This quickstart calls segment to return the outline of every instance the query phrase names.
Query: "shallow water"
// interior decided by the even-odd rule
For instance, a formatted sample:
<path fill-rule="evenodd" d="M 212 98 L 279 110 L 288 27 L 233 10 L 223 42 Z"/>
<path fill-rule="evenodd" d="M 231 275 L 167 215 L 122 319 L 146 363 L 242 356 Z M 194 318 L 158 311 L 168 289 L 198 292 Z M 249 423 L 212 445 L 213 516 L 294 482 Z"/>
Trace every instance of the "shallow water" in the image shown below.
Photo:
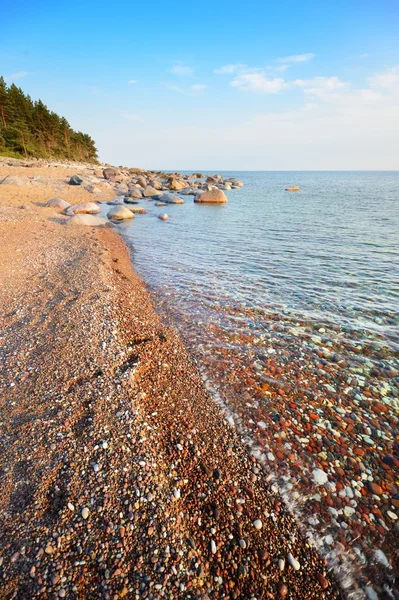
<path fill-rule="evenodd" d="M 238 172 L 221 174 L 241 178 L 245 187 L 227 192 L 229 204 L 218 206 L 195 205 L 191 196 L 185 196 L 185 204 L 165 207 L 171 219 L 163 223 L 155 217 L 160 211 L 148 200 L 141 201 L 149 213 L 119 227 L 132 249 L 135 266 L 150 287 L 159 310 L 179 328 L 212 391 L 227 410 L 245 441 L 262 457 L 271 482 L 277 485 L 317 543 L 345 578 L 353 597 L 363 597 L 360 588 L 370 591 L 371 584 L 378 598 L 388 598 L 397 585 L 399 494 L 398 380 L 399 366 L 399 172 Z M 300 185 L 300 192 L 290 193 L 283 190 L 290 185 Z M 327 484 L 318 479 L 317 467 L 328 476 Z"/>

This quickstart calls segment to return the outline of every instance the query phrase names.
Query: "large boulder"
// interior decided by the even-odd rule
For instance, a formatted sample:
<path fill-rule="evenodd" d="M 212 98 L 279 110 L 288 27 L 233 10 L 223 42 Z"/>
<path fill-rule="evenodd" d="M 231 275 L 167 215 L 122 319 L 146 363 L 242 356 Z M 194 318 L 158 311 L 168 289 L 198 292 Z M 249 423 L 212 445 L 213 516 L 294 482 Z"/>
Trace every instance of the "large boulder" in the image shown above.
<path fill-rule="evenodd" d="M 107 217 L 112 220 L 124 220 L 134 218 L 134 214 L 125 206 L 115 206 L 107 213 Z"/>
<path fill-rule="evenodd" d="M 128 193 L 129 192 L 129 188 L 127 184 L 123 183 L 121 183 L 115 188 L 115 192 L 119 195 L 123 195 Z"/>
<path fill-rule="evenodd" d="M 12 185 L 21 186 L 26 185 L 26 182 L 21 178 L 17 176 L 12 175 L 8 175 L 0 182 L 3 184 L 8 185 Z"/>
<path fill-rule="evenodd" d="M 166 213 L 162 213 L 157 215 L 158 219 L 163 220 L 161 221 L 166 221 L 170 218 L 169 217 Z"/>
<path fill-rule="evenodd" d="M 165 193 L 160 197 L 160 201 L 165 203 L 168 204 L 184 204 L 184 200 L 178 195 L 177 194 Z"/>
<path fill-rule="evenodd" d="M 223 191 L 217 188 L 212 188 L 212 189 L 204 191 L 198 194 L 194 199 L 195 204 L 196 203 L 217 204 L 221 204 L 229 202 L 227 198 Z"/>
<path fill-rule="evenodd" d="M 65 211 L 67 209 L 71 206 L 69 203 L 64 200 L 60 198 L 52 198 L 54 199 L 50 199 L 47 203 L 46 206 L 55 208 L 60 209 Z"/>
<path fill-rule="evenodd" d="M 147 180 L 143 177 L 138 177 L 136 182 L 140 187 L 145 188 L 149 185 L 148 184 Z"/>
<path fill-rule="evenodd" d="M 157 190 L 161 190 L 163 189 L 163 185 L 157 180 L 151 180 L 150 182 L 149 180 L 149 185 L 156 189 Z"/>
<path fill-rule="evenodd" d="M 159 198 L 163 195 L 160 192 L 151 186 L 149 186 L 144 189 L 143 196 L 147 198 Z"/>
<path fill-rule="evenodd" d="M 128 206 L 127 208 L 134 214 L 147 214 L 147 212 L 145 209 L 145 208 L 138 206 Z"/>
<path fill-rule="evenodd" d="M 70 216 L 76 214 L 96 214 L 100 212 L 100 209 L 98 205 L 92 202 L 86 202 L 86 203 L 71 205 L 65 210 L 65 214 Z"/>
<path fill-rule="evenodd" d="M 187 185 L 184 181 L 176 179 L 171 179 L 168 184 L 167 188 L 174 191 L 178 191 L 183 189 L 187 187 Z"/>
<path fill-rule="evenodd" d="M 194 174 L 190 177 L 199 179 L 201 178 L 204 178 L 204 175 L 198 172 L 199 173 L 192 173 Z"/>
<path fill-rule="evenodd" d="M 106 180 L 115 181 L 117 178 L 119 174 L 119 171 L 116 169 L 112 167 L 108 167 L 103 170 L 103 175 Z"/>
<path fill-rule="evenodd" d="M 108 223 L 106 220 L 100 217 L 94 215 L 88 214 L 78 214 L 73 216 L 65 222 L 68 225 L 76 225 L 97 226 L 104 226 Z"/>
<path fill-rule="evenodd" d="M 127 196 L 133 199 L 138 199 L 142 198 L 143 194 L 141 190 L 138 188 L 132 188 L 128 190 Z"/>
<path fill-rule="evenodd" d="M 70 178 L 69 183 L 69 185 L 80 185 L 83 183 L 83 179 L 78 175 L 74 175 Z"/>

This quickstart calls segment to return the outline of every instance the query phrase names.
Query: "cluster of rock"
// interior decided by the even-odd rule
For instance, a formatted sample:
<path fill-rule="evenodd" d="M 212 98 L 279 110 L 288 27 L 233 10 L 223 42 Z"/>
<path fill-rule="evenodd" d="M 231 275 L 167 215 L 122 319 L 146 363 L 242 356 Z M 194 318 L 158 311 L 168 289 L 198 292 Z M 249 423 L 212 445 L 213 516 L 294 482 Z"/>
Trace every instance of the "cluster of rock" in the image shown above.
<path fill-rule="evenodd" d="M 227 198 L 224 192 L 242 187 L 243 183 L 235 178 L 223 179 L 220 174 L 205 176 L 199 172 L 192 175 L 185 175 L 178 173 L 171 174 L 159 171 L 143 171 L 119 170 L 112 167 L 108 167 L 103 170 L 104 179 L 114 184 L 116 193 L 133 199 L 147 198 L 156 200 L 165 204 L 185 203 L 181 196 L 193 195 L 195 202 L 218 203 L 227 203 Z"/>
<path fill-rule="evenodd" d="M 223 179 L 220 174 L 206 176 L 200 173 L 185 175 L 178 173 L 173 174 L 157 171 L 145 171 L 134 169 L 117 169 L 113 167 L 105 167 L 102 173 L 103 179 L 114 191 L 117 197 L 107 203 L 113 206 L 106 215 L 112 221 L 119 221 L 134 218 L 136 214 L 145 214 L 145 209 L 136 205 L 142 200 L 155 200 L 155 206 L 160 207 L 175 204 L 184 204 L 184 196 L 194 196 L 194 202 L 202 204 L 223 204 L 229 202 L 224 192 L 242 187 L 243 183 L 236 178 Z M 92 225 L 95 219 L 82 215 L 94 215 L 101 211 L 95 203 L 86 203 L 78 205 L 69 206 L 56 206 L 64 211 L 68 215 L 73 216 L 70 222 L 74 224 L 86 223 Z M 75 175 L 68 180 L 70 185 L 84 186 L 88 191 L 95 192 L 98 185 L 93 181 L 94 175 L 89 178 Z M 167 213 L 157 215 L 159 219 L 165 221 L 169 218 Z M 105 224 L 105 220 L 97 217 L 97 224 Z"/>

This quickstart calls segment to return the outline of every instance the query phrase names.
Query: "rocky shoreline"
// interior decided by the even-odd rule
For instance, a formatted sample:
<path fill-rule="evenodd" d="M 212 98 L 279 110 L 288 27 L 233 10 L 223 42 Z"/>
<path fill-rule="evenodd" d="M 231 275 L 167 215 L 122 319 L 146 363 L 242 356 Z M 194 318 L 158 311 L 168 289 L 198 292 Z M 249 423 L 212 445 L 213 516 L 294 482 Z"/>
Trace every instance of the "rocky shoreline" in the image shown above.
<path fill-rule="evenodd" d="M 337 599 L 343 597 L 334 577 L 268 482 L 262 467 L 242 443 L 229 421 L 205 389 L 200 376 L 175 330 L 166 326 L 155 312 L 145 286 L 132 269 L 129 253 L 117 232 L 109 227 L 64 227 L 71 217 L 58 212 L 64 209 L 46 205 L 58 195 L 71 206 L 82 205 L 95 197 L 105 203 L 122 194 L 121 184 L 144 190 L 155 181 L 152 174 L 119 172 L 115 180 L 106 179 L 93 165 L 54 165 L 25 167 L 7 160 L 0 168 L 0 224 L 4 250 L 1 257 L 2 342 L 4 361 L 1 372 L 0 429 L 0 598 L 160 598 Z M 156 180 L 171 193 L 169 175 L 158 174 Z M 193 189 L 230 184 L 197 181 Z M 75 185 L 69 182 L 76 174 L 82 181 Z M 131 180 L 145 177 L 145 187 Z M 19 178 L 18 182 L 3 181 L 8 176 Z"/>

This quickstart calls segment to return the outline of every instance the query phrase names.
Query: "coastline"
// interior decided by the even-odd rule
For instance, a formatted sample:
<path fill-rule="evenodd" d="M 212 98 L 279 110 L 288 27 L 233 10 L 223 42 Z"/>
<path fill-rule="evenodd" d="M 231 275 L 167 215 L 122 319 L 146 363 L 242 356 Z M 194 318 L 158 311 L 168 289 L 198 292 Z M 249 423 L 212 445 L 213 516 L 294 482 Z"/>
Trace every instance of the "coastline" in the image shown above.
<path fill-rule="evenodd" d="M 1 300 L 6 309 L 2 347 L 6 358 L 3 373 L 1 414 L 1 544 L 2 597 L 143 598 L 342 598 L 336 582 L 315 550 L 311 547 L 280 499 L 262 478 L 262 467 L 248 453 L 203 384 L 176 331 L 164 325 L 154 309 L 146 287 L 134 271 L 127 248 L 118 233 L 110 228 L 66 227 L 55 209 L 36 206 L 57 194 L 51 184 L 47 187 L 0 189 L 2 237 L 7 246 L 1 257 Z M 70 190 L 74 200 L 85 201 L 89 192 Z M 261 530 L 253 525 L 260 519 Z"/>

